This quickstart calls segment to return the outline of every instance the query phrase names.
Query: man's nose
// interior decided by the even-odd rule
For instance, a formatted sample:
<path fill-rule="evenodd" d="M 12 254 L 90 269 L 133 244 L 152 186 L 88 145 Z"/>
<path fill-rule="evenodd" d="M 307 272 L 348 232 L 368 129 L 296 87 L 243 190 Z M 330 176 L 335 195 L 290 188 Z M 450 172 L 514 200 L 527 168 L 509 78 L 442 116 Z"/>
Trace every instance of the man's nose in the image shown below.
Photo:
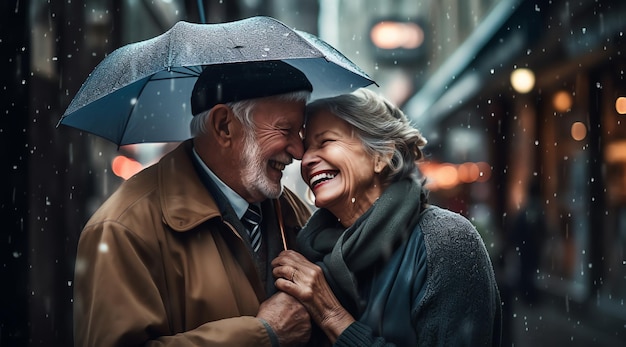
<path fill-rule="evenodd" d="M 303 156 L 304 152 L 303 144 L 301 138 L 298 136 L 292 136 L 290 140 L 290 143 L 287 149 L 287 151 L 293 158 L 297 160 L 301 160 Z"/>

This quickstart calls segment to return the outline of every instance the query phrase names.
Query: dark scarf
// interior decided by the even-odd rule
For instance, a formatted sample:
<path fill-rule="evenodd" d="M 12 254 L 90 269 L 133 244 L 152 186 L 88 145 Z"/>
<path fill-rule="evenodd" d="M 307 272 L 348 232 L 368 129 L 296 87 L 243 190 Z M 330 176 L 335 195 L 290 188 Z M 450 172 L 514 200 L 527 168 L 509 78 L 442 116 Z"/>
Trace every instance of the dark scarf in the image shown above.
<path fill-rule="evenodd" d="M 425 197 L 421 184 L 413 179 L 404 179 L 390 185 L 373 205 L 348 228 L 344 229 L 335 216 L 326 209 L 318 209 L 299 233 L 297 241 L 301 251 L 304 256 L 321 266 L 329 283 L 339 300 L 353 314 L 360 314 L 364 308 L 359 297 L 357 279 L 363 270 L 370 269 L 377 263 L 388 259 L 400 243 L 407 239 L 416 226 Z"/>

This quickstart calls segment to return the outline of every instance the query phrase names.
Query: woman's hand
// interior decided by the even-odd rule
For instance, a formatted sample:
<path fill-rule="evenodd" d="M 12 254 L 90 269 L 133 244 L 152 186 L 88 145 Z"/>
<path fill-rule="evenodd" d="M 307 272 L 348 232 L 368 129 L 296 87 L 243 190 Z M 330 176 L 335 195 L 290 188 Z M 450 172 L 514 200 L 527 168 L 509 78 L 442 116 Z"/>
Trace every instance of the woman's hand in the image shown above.
<path fill-rule="evenodd" d="M 311 317 L 326 334 L 333 343 L 346 328 L 356 320 L 342 306 L 332 291 L 325 278 L 322 269 L 317 265 L 309 261 L 302 255 L 292 250 L 282 251 L 272 262 L 273 274 L 276 279 L 275 284 L 278 289 L 298 299 L 307 309 Z"/>

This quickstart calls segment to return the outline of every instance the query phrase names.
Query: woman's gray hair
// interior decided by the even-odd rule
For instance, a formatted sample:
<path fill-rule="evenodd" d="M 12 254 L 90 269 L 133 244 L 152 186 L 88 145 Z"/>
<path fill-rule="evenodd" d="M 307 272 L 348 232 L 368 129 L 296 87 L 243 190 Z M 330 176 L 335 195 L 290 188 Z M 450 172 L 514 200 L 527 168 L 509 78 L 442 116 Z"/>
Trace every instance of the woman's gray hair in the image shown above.
<path fill-rule="evenodd" d="M 250 99 L 239 101 L 226 103 L 224 104 L 232 109 L 235 116 L 244 126 L 247 133 L 253 130 L 252 113 L 259 99 Z M 205 125 L 212 109 L 212 108 L 193 117 L 190 126 L 190 130 L 192 137 L 205 133 L 206 131 Z M 280 101 L 292 101 L 296 102 L 301 101 L 306 102 L 309 100 L 311 93 L 307 91 L 298 91 L 267 97 L 262 99 L 267 99 L 269 98 Z"/>
<path fill-rule="evenodd" d="M 385 183 L 395 182 L 410 176 L 417 177 L 419 173 L 416 162 L 423 158 L 422 148 L 426 145 L 427 141 L 417 129 L 411 125 L 407 117 L 400 109 L 384 98 L 370 90 L 362 88 L 350 94 L 345 94 L 334 97 L 316 100 L 307 105 L 306 112 L 306 117 L 311 117 L 321 111 L 328 111 L 353 126 L 367 152 L 373 155 L 378 155 L 389 165 L 383 173 Z"/>

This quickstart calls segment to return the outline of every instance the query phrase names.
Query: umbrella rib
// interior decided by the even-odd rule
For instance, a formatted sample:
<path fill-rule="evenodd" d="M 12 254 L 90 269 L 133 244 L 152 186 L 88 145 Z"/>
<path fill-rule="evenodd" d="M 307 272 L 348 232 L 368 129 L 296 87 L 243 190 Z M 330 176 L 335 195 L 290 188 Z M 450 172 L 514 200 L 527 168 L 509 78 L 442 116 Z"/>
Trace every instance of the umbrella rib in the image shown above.
<path fill-rule="evenodd" d="M 135 106 L 136 106 L 138 101 L 137 100 L 139 96 L 140 96 L 147 85 L 152 79 L 153 75 L 148 80 L 147 82 L 142 85 L 139 91 L 138 90 L 136 101 L 132 104 L 130 109 L 128 113 L 128 116 L 124 125 L 120 138 L 118 142 L 118 150 L 119 148 L 119 144 L 121 144 L 127 129 L 129 123 L 131 118 L 134 111 Z"/>
<path fill-rule="evenodd" d="M 153 78 L 156 76 L 152 75 L 140 89 L 137 95 L 141 95 L 147 84 L 153 81 L 165 80 L 170 79 L 176 79 L 187 78 L 198 77 L 199 73 L 188 67 L 182 67 L 189 72 L 176 71 L 184 76 L 171 77 L 167 78 Z M 123 139 L 125 134 L 132 115 L 137 102 L 136 102 L 131 105 L 129 112 L 129 118 L 128 116 L 124 125 L 122 133 L 118 143 L 121 143 Z"/>
<path fill-rule="evenodd" d="M 203 71 L 203 67 L 199 67 L 199 72 L 198 70 L 197 72 L 194 68 L 198 68 L 197 66 L 181 66 L 183 70 L 177 70 L 178 73 L 191 76 L 195 76 L 198 77 L 201 73 Z"/>
<path fill-rule="evenodd" d="M 176 71 L 184 76 L 171 77 L 165 78 L 154 78 L 156 75 L 152 75 L 140 89 L 137 95 L 141 95 L 147 84 L 153 81 L 165 80 L 172 79 L 178 79 L 187 78 L 198 77 L 199 73 L 188 67 L 182 67 L 186 70 L 191 72 Z M 123 130 L 121 134 L 121 137 L 117 143 L 121 143 L 123 139 L 125 134 L 132 115 L 137 102 L 136 102 L 131 105 L 130 111 L 129 109 L 129 114 L 124 125 Z"/>
<path fill-rule="evenodd" d="M 167 77 L 153 78 L 149 78 L 151 79 L 147 82 L 155 81 L 168 80 L 178 79 L 191 78 L 198 77 L 198 75 L 193 75 L 187 74 L 187 75 L 172 77 Z"/>
<path fill-rule="evenodd" d="M 179 76 L 171 76 L 154 78 L 155 75 L 152 76 L 148 82 L 152 81 L 156 81 L 174 79 L 184 78 L 195 77 L 199 77 L 201 71 L 196 71 L 193 69 L 187 66 L 181 66 L 182 70 L 177 70 L 173 71 Z"/>

